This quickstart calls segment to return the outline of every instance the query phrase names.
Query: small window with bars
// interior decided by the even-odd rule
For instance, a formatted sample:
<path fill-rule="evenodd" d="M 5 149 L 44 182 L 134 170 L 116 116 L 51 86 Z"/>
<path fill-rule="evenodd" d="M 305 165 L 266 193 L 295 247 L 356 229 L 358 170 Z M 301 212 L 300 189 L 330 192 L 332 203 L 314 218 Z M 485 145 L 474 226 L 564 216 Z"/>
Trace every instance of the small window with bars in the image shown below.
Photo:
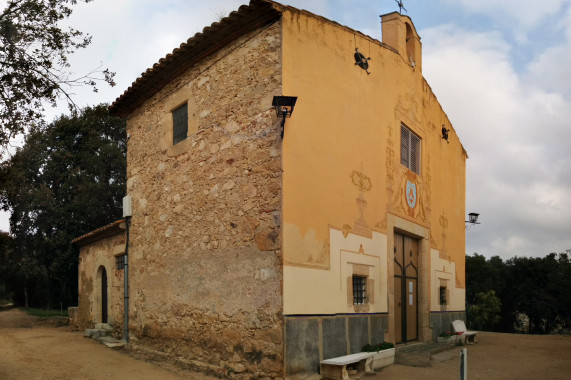
<path fill-rule="evenodd" d="M 116 270 L 120 270 L 124 269 L 125 265 L 125 255 L 123 254 L 124 255 L 119 255 L 115 257 L 116 259 Z"/>
<path fill-rule="evenodd" d="M 366 291 L 367 277 L 363 276 L 352 276 L 353 290 L 353 305 L 363 305 L 367 303 L 367 293 Z"/>
<path fill-rule="evenodd" d="M 186 103 L 172 111 L 173 121 L 173 146 L 180 142 L 186 139 L 188 134 L 188 107 L 187 103 Z"/>
<path fill-rule="evenodd" d="M 401 125 L 401 164 L 405 166 L 417 174 L 421 175 L 421 141 L 420 137 L 413 133 L 410 129 L 403 125 Z"/>
<path fill-rule="evenodd" d="M 440 304 L 441 306 L 445 306 L 447 305 L 446 292 L 446 287 L 440 287 Z"/>

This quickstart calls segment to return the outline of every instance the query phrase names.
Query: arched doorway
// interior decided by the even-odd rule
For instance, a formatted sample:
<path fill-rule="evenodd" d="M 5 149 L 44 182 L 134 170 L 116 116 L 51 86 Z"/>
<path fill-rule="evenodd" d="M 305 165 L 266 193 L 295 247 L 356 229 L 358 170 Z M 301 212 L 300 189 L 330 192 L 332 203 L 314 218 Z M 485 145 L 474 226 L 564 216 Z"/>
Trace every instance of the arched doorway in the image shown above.
<path fill-rule="evenodd" d="M 101 289 L 101 323 L 108 323 L 108 286 L 107 281 L 108 283 L 107 273 L 105 268 L 106 267 L 102 266 L 99 268 L 100 276 L 101 283 L 100 281 Z"/>

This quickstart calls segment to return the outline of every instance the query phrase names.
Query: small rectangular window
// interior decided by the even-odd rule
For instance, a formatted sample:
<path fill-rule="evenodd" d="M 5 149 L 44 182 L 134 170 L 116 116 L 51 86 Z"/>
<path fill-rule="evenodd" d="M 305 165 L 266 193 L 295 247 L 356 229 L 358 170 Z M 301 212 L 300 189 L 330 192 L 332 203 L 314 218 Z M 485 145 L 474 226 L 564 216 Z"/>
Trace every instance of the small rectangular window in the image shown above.
<path fill-rule="evenodd" d="M 353 288 L 353 305 L 362 305 L 367 303 L 367 295 L 366 291 L 367 277 L 361 276 L 352 276 Z"/>
<path fill-rule="evenodd" d="M 441 306 L 445 306 L 447 305 L 446 292 L 446 287 L 440 287 L 440 304 Z"/>
<path fill-rule="evenodd" d="M 125 254 L 116 256 L 116 270 L 120 270 L 124 269 L 125 265 Z"/>
<path fill-rule="evenodd" d="M 405 166 L 415 173 L 420 175 L 421 161 L 421 141 L 420 137 L 413 133 L 410 129 L 403 125 L 401 125 L 401 164 Z"/>
<path fill-rule="evenodd" d="M 173 146 L 180 142 L 186 139 L 188 134 L 188 108 L 187 103 L 184 104 L 173 111 L 172 110 L 173 122 Z"/>

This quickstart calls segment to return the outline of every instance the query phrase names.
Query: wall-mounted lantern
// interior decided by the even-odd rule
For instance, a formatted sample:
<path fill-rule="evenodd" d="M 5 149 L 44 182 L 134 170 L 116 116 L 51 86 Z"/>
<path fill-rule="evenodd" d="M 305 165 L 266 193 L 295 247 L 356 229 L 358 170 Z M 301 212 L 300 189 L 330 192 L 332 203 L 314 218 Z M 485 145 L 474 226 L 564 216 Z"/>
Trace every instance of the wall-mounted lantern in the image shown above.
<path fill-rule="evenodd" d="M 449 133 L 450 129 L 446 129 L 444 125 L 442 127 L 442 139 L 446 140 L 447 143 L 449 143 L 448 139 L 449 137 Z"/>
<path fill-rule="evenodd" d="M 366 71 L 369 76 L 370 72 L 368 71 L 369 65 L 368 61 L 373 59 L 369 58 L 371 57 L 366 58 L 363 54 L 358 51 L 358 48 L 355 48 L 354 58 L 355 60 L 355 65 L 357 65 L 361 68 Z"/>
<path fill-rule="evenodd" d="M 276 111 L 276 115 L 279 117 L 283 117 L 281 124 L 282 129 L 281 136 L 283 140 L 284 133 L 285 119 L 291 117 L 298 97 L 288 96 L 274 96 L 272 104 Z"/>
<path fill-rule="evenodd" d="M 466 229 L 470 229 L 473 225 L 480 224 L 478 221 L 478 218 L 480 214 L 472 212 L 468 214 L 469 217 L 467 221 L 465 221 L 466 225 Z"/>

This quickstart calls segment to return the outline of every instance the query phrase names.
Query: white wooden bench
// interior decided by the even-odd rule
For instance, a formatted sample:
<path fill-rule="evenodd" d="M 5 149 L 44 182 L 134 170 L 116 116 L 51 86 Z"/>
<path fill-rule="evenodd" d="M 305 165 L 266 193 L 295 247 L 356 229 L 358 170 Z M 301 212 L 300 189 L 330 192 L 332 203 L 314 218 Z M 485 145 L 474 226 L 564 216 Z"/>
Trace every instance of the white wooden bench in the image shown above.
<path fill-rule="evenodd" d="M 372 358 L 375 353 L 371 353 L 363 352 L 324 360 L 320 362 L 320 372 L 323 380 L 324 379 L 345 380 L 358 378 L 367 373 L 374 373 L 372 364 L 373 364 Z"/>
<path fill-rule="evenodd" d="M 463 338 L 466 343 L 476 343 L 475 338 L 478 332 L 476 331 L 468 331 L 466 328 L 464 321 L 460 320 L 456 320 L 452 322 L 452 327 L 454 331 L 454 332 L 461 333 L 460 338 L 461 339 Z"/>

